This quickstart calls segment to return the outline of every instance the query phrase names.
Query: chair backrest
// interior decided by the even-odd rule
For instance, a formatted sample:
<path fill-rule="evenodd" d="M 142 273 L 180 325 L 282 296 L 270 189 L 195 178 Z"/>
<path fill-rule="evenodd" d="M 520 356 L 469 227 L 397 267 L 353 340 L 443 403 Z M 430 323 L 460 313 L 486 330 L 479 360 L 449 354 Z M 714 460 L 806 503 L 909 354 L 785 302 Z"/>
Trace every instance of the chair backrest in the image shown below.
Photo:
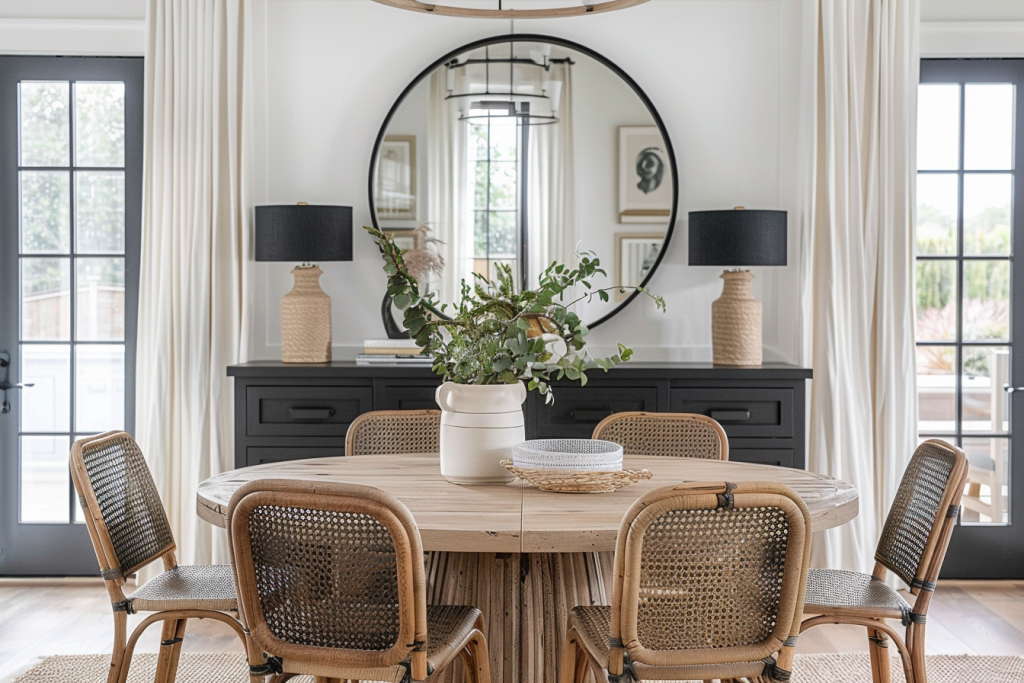
<path fill-rule="evenodd" d="M 407 507 L 387 493 L 368 486 L 300 481 L 256 480 L 241 487 L 231 499 L 228 515 L 228 531 L 240 607 L 254 642 L 266 652 L 290 661 L 315 662 L 330 669 L 361 669 L 393 666 L 407 659 L 412 651 L 414 667 L 419 656 L 426 665 L 426 596 L 423 555 L 419 532 Z"/>
<path fill-rule="evenodd" d="M 131 435 L 119 430 L 74 441 L 70 456 L 72 478 L 78 494 L 101 569 L 102 576 L 109 580 L 122 580 L 143 566 L 174 551 L 175 541 L 163 506 L 150 471 L 138 445 Z"/>
<path fill-rule="evenodd" d="M 799 496 L 786 486 L 767 482 L 745 483 L 704 482 L 659 488 L 641 497 L 624 516 L 617 538 L 610 635 L 614 646 L 619 642 L 632 661 L 650 665 L 677 666 L 759 662 L 787 647 L 790 655 L 800 628 L 811 539 L 810 514 Z"/>
<path fill-rule="evenodd" d="M 723 428 L 718 422 L 704 415 L 684 413 L 621 412 L 611 415 L 598 424 L 591 438 L 615 442 L 623 446 L 625 455 L 644 455 L 667 456 L 720 460 L 728 460 L 728 440 Z"/>
<path fill-rule="evenodd" d="M 398 453 L 431 453 L 439 451 L 439 440 L 441 411 L 437 410 L 397 410 L 393 411 L 371 411 L 358 416 L 350 425 L 346 438 L 346 456 L 391 454 Z"/>
<path fill-rule="evenodd" d="M 875 560 L 906 582 L 914 593 L 927 584 L 933 584 L 938 574 L 958 512 L 968 472 L 967 458 L 962 450 L 940 440 L 927 440 L 917 448 L 906 469 L 887 517 L 875 554 Z"/>

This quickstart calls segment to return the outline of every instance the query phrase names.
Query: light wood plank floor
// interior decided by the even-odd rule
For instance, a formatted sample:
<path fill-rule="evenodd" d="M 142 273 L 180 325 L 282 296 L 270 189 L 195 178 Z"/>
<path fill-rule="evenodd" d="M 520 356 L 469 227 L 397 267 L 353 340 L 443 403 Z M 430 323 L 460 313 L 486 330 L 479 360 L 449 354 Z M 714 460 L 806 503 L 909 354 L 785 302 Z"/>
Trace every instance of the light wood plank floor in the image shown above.
<path fill-rule="evenodd" d="M 50 580 L 0 580 L 0 680 L 38 657 L 53 654 L 85 654 L 109 652 L 112 629 L 109 601 L 101 581 L 88 579 Z M 932 654 L 961 654 L 1024 655 L 1024 581 L 942 581 L 939 585 L 929 613 L 928 652 Z M 858 627 L 828 626 L 813 629 L 801 636 L 798 653 L 863 652 L 867 650 L 864 630 Z M 235 636 L 223 625 L 207 621 L 191 621 L 183 647 L 185 651 L 200 652 L 242 651 Z M 153 626 L 141 640 L 137 652 L 156 652 L 159 640 L 159 629 Z M 143 617 L 136 615 L 129 618 L 130 629 Z"/>

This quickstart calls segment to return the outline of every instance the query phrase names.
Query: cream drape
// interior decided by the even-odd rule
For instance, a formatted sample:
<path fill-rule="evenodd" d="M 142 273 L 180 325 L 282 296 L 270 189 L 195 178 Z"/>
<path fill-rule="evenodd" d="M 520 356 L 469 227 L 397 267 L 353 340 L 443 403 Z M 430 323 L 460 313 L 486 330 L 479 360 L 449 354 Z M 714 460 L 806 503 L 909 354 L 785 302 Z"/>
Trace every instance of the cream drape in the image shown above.
<path fill-rule="evenodd" d="M 919 0 L 807 0 L 803 47 L 813 50 L 813 65 L 803 76 L 803 102 L 809 125 L 804 126 L 803 180 L 808 192 L 801 206 L 804 360 L 814 367 L 809 440 L 810 469 L 854 483 L 860 494 L 860 513 L 853 522 L 828 532 L 815 543 L 815 564 L 869 572 L 877 539 L 903 469 L 916 443 L 916 382 L 914 340 L 913 240 Z"/>
<path fill-rule="evenodd" d="M 246 360 L 250 323 L 249 288 L 250 233 L 247 197 L 251 76 L 251 23 L 247 0 L 150 0 L 147 9 L 147 45 L 145 75 L 145 148 L 137 374 L 136 435 L 153 472 L 178 543 L 179 559 L 187 563 L 228 561 L 223 537 L 195 515 L 195 497 L 198 483 L 233 466 L 233 388 L 225 374 L 227 365 Z"/>
<path fill-rule="evenodd" d="M 455 302 L 461 300 L 461 280 L 472 281 L 473 231 L 467 155 L 467 125 L 459 119 L 460 113 L 451 100 L 447 100 L 446 74 L 440 68 L 430 75 L 428 99 L 428 221 L 432 236 L 442 240 L 441 252 L 445 259 L 445 271 L 441 279 L 440 301 Z"/>
<path fill-rule="evenodd" d="M 530 146 L 528 158 L 528 195 L 529 255 L 530 287 L 536 286 L 541 272 L 555 260 L 561 263 L 575 263 L 573 257 L 577 244 L 573 112 L 572 68 L 569 63 L 551 63 L 550 79 L 562 82 L 560 104 L 557 114 L 559 121 L 555 124 L 532 126 L 529 131 Z"/>

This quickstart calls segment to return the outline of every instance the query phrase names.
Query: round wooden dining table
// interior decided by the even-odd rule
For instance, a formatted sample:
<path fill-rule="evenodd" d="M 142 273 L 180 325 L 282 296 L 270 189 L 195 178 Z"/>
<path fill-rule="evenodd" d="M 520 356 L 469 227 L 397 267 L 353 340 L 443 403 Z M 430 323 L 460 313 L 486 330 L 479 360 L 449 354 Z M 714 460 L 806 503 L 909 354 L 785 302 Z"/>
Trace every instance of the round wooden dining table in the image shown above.
<path fill-rule="evenodd" d="M 654 476 L 611 493 L 577 494 L 546 492 L 517 481 L 506 485 L 461 486 L 448 482 L 440 474 L 438 453 L 323 458 L 263 464 L 227 472 L 200 483 L 197 496 L 197 512 L 202 519 L 224 528 L 231 495 L 246 482 L 259 479 L 289 479 L 342 482 L 374 486 L 395 496 L 407 506 L 418 524 L 427 558 L 428 601 L 432 604 L 476 605 L 485 615 L 493 682 L 557 681 L 558 661 L 570 609 L 577 605 L 607 604 L 611 592 L 612 556 L 622 516 L 637 498 L 655 488 L 690 481 L 776 481 L 788 485 L 802 497 L 810 512 L 814 531 L 836 527 L 854 518 L 859 510 L 856 488 L 838 479 L 789 468 L 735 462 L 647 456 L 625 456 L 624 469 L 648 469 Z M 461 680 L 461 672 L 453 666 L 447 680 Z"/>

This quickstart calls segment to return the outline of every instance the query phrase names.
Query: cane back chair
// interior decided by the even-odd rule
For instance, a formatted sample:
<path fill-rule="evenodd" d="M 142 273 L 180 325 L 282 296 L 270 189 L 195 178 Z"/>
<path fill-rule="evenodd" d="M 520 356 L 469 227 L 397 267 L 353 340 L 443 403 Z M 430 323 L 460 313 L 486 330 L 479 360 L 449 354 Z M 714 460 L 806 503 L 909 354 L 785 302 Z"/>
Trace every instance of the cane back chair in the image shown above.
<path fill-rule="evenodd" d="M 597 679 L 624 683 L 640 680 L 748 679 L 762 683 L 788 680 L 800 625 L 810 546 L 811 523 L 806 506 L 790 488 L 776 483 L 733 483 L 705 482 L 663 487 L 643 495 L 625 514 L 618 533 L 615 555 L 615 574 L 611 606 L 583 606 L 572 609 L 560 669 L 560 683 L 582 682 L 590 668 Z"/>
<path fill-rule="evenodd" d="M 351 423 L 346 436 L 346 456 L 393 454 L 398 453 L 432 453 L 439 452 L 440 410 L 389 410 L 387 411 L 373 411 L 361 414 Z"/>
<path fill-rule="evenodd" d="M 250 633 L 249 657 L 253 679 L 275 673 L 279 681 L 304 673 L 325 680 L 421 681 L 460 657 L 470 682 L 490 683 L 489 661 L 481 611 L 471 606 L 427 606 L 422 546 L 418 529 L 407 507 L 387 493 L 368 486 L 298 481 L 266 480 L 246 483 L 233 496 L 228 511 L 228 529 L 242 617 Z"/>
<path fill-rule="evenodd" d="M 839 570 L 810 570 L 804 613 L 814 616 L 804 622 L 801 630 L 822 624 L 853 624 L 867 627 L 873 679 L 877 683 L 889 683 L 888 639 L 896 643 L 904 668 L 906 683 L 926 683 L 925 656 L 925 627 L 928 608 L 956 519 L 967 476 L 968 464 L 963 450 L 939 440 L 928 440 L 917 448 L 904 474 L 884 526 L 875 554 L 875 566 L 871 575 Z M 887 571 L 891 571 L 906 583 L 915 599 L 913 606 L 885 582 Z M 900 619 L 905 630 L 905 641 L 886 623 L 886 619 Z"/>
<path fill-rule="evenodd" d="M 126 680 L 135 644 L 144 630 L 158 620 L 164 623 L 156 676 L 158 682 L 174 682 L 187 620 L 191 618 L 208 618 L 226 623 L 245 642 L 242 626 L 228 612 L 238 611 L 230 566 L 178 566 L 175 557 L 175 542 L 156 487 L 138 444 L 126 432 L 112 431 L 97 436 L 80 439 L 73 444 L 70 456 L 71 473 L 101 572 L 112 603 L 115 630 L 108 683 L 122 683 Z M 126 579 L 135 572 L 158 559 L 162 560 L 164 571 L 126 597 L 123 591 Z M 138 625 L 127 640 L 127 616 L 138 612 L 154 612 Z"/>
<path fill-rule="evenodd" d="M 646 455 L 684 457 L 717 460 L 728 460 L 729 444 L 724 430 L 718 422 L 704 415 L 686 413 L 626 412 L 609 415 L 595 427 L 592 438 L 615 442 L 623 446 L 625 455 Z"/>

